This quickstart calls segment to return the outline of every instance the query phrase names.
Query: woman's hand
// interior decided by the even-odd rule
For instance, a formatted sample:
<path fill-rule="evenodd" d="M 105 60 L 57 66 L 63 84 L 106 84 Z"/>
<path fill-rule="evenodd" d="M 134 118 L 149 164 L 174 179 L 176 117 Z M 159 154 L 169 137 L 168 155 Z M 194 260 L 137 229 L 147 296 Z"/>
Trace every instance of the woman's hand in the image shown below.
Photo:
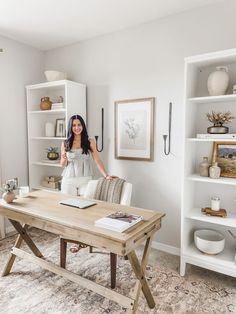
<path fill-rule="evenodd" d="M 106 180 L 110 180 L 119 178 L 120 177 L 107 175 L 105 178 Z"/>

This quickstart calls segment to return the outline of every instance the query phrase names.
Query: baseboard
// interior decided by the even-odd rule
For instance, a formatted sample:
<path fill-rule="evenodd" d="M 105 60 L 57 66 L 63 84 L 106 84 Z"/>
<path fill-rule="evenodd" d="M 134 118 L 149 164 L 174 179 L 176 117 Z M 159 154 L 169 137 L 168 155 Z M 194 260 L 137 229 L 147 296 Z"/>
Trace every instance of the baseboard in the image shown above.
<path fill-rule="evenodd" d="M 166 252 L 170 254 L 179 256 L 180 254 L 180 248 L 179 248 L 172 246 L 168 245 L 155 241 L 153 241 L 152 244 L 152 248 L 165 252 Z"/>

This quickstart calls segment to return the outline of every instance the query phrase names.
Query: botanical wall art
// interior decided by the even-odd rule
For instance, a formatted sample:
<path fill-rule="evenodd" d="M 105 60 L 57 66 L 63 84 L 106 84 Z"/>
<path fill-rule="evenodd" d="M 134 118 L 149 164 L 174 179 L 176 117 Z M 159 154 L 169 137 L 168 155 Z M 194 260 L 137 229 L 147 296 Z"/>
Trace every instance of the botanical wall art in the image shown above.
<path fill-rule="evenodd" d="M 236 178 L 236 143 L 230 142 L 214 142 L 213 151 L 213 156 L 212 161 L 214 162 L 218 162 L 218 164 L 221 169 L 221 176 L 225 177 L 229 177 Z"/>
<path fill-rule="evenodd" d="M 115 103 L 115 158 L 120 159 L 143 160 L 153 160 L 153 118 L 154 104 L 155 98 L 145 98 L 143 99 L 137 99 L 117 101 Z"/>

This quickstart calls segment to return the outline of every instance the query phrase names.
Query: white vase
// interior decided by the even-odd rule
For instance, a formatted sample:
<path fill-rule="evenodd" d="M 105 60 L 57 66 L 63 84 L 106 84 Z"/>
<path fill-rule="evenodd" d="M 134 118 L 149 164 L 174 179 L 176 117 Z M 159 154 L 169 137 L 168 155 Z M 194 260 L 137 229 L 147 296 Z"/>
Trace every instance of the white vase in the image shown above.
<path fill-rule="evenodd" d="M 216 66 L 216 71 L 213 72 L 209 75 L 207 83 L 208 91 L 210 96 L 216 96 L 223 95 L 226 93 L 229 83 L 229 79 L 228 68 L 225 66 L 218 66 L 217 68 Z"/>
<path fill-rule="evenodd" d="M 54 137 L 55 135 L 55 127 L 54 123 L 48 122 L 45 124 L 45 133 L 46 137 Z"/>

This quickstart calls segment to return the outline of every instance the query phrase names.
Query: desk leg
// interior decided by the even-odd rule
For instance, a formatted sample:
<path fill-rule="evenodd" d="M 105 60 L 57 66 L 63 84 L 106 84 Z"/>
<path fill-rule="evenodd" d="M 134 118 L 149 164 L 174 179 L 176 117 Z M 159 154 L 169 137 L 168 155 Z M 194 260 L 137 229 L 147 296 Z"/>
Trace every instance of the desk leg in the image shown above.
<path fill-rule="evenodd" d="M 1 238 L 4 238 L 5 236 L 5 228 L 4 217 L 2 216 L 0 216 L 0 232 Z"/>
<path fill-rule="evenodd" d="M 146 266 L 148 262 L 148 258 L 151 250 L 151 245 L 153 237 L 154 236 L 150 236 L 146 241 L 146 242 L 143 254 L 141 265 L 140 264 L 135 252 L 136 251 L 133 251 L 128 254 L 128 258 L 130 262 L 136 276 L 138 280 L 137 279 L 136 285 L 133 291 L 133 297 L 135 300 L 134 307 L 131 313 L 135 313 L 137 309 L 138 305 L 138 301 L 140 296 L 141 288 L 143 292 L 148 304 L 150 308 L 154 308 L 155 306 L 155 302 L 152 295 L 149 287 L 145 277 L 145 272 Z"/>
<path fill-rule="evenodd" d="M 9 220 L 12 224 L 19 234 L 15 243 L 14 247 L 16 248 L 20 248 L 23 240 L 24 240 L 34 254 L 39 257 L 43 257 L 42 253 L 39 250 L 31 239 L 28 235 L 26 231 L 27 227 L 27 225 L 20 226 L 22 225 L 18 222 L 9 219 Z M 16 256 L 11 251 L 11 253 L 5 266 L 1 275 L 1 276 L 5 276 L 9 274 L 13 265 Z"/>

